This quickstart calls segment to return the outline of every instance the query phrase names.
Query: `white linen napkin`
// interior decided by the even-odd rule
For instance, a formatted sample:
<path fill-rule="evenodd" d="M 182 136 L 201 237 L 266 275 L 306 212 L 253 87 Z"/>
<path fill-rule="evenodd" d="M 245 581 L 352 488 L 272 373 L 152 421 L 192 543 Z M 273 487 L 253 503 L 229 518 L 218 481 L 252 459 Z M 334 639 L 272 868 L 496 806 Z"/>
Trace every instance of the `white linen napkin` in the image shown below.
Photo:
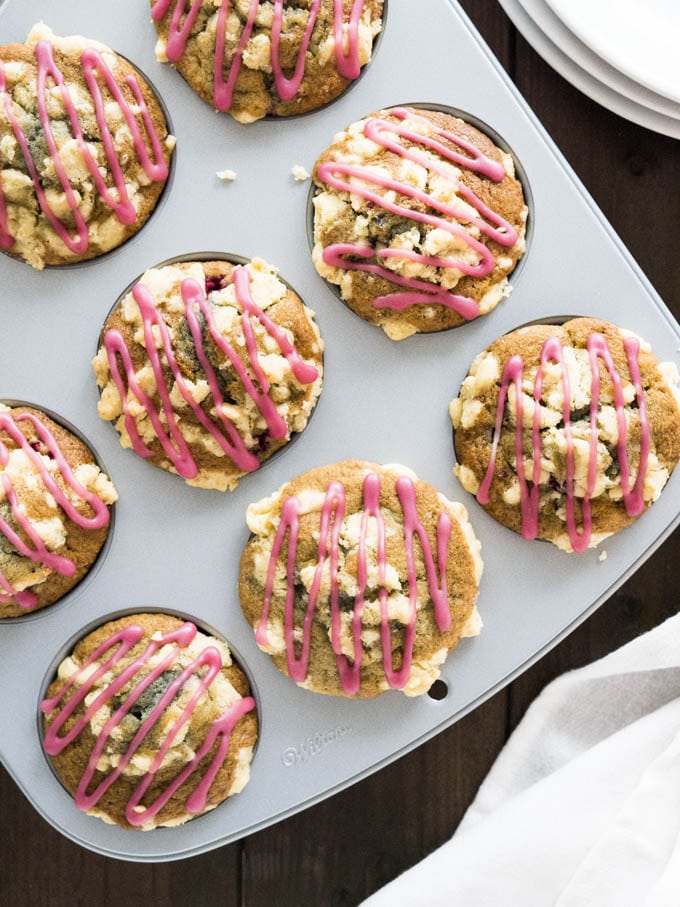
<path fill-rule="evenodd" d="M 590 666 L 565 674 L 547 686 L 531 706 L 493 766 L 453 838 L 421 862 L 362 903 L 364 907 L 644 907 L 680 907 L 680 614 Z"/>

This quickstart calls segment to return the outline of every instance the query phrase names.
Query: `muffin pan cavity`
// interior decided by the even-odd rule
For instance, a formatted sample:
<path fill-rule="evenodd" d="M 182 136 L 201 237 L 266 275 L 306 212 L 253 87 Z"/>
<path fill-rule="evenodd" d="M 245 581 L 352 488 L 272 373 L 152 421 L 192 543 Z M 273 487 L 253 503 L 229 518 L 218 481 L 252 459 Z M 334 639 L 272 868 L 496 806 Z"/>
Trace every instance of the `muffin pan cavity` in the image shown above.
<path fill-rule="evenodd" d="M 5 543 L 0 584 L 0 604 L 5 611 L 1 621 L 19 622 L 39 618 L 49 608 L 66 603 L 85 591 L 104 561 L 112 542 L 115 519 L 115 490 L 99 455 L 82 433 L 64 418 L 44 408 L 23 400 L 0 399 L 0 430 L 7 443 L 0 442 L 0 457 L 3 469 L 3 514 L 0 537 Z M 17 532 L 20 541 L 20 549 L 25 558 L 22 563 L 11 555 L 9 545 Z M 88 463 L 94 469 L 82 473 L 78 467 Z"/>
<path fill-rule="evenodd" d="M 87 268 L 38 271 L 0 255 L 5 353 L 0 360 L 0 394 L 38 401 L 51 412 L 64 413 L 99 450 L 119 494 L 114 539 L 87 582 L 68 597 L 68 606 L 47 607 L 38 616 L 0 623 L 0 715 L 12 732 L 0 738 L 0 759 L 37 810 L 67 837 L 94 851 L 124 860 L 159 861 L 192 856 L 250 834 L 353 783 L 436 734 L 500 688 L 604 601 L 679 524 L 680 476 L 676 470 L 659 498 L 640 521 L 605 542 L 606 561 L 594 550 L 575 557 L 548 545 L 533 545 L 503 527 L 473 502 L 454 476 L 448 408 L 475 356 L 517 325 L 573 309 L 617 324 L 645 338 L 660 361 L 678 361 L 679 327 L 453 0 L 392 1 L 381 47 L 352 90 L 327 107 L 303 118 L 264 119 L 244 127 L 202 103 L 171 68 L 156 61 L 148 6 L 135 0 L 107 4 L 4 1 L 0 14 L 4 41 L 23 41 L 33 24 L 43 18 L 59 34 L 84 34 L 108 43 L 149 74 L 169 110 L 178 143 L 173 184 L 152 224 L 116 254 L 104 256 Z M 297 687 L 259 650 L 238 602 L 239 558 L 248 538 L 246 508 L 305 471 L 349 459 L 404 465 L 449 499 L 466 506 L 485 564 L 477 603 L 484 626 L 478 637 L 462 640 L 441 669 L 445 698 L 408 698 L 393 689 L 370 701 L 318 695 Z M 120 291 L 153 265 L 194 250 L 232 250 L 273 263 L 315 315 L 324 343 L 324 391 L 312 420 L 293 445 L 248 476 L 229 494 L 191 487 L 120 446 L 115 432 L 97 414 L 98 393 L 90 365 L 104 321 Z M 512 151 L 528 204 L 530 248 L 511 278 L 513 290 L 494 310 L 459 329 L 417 335 L 397 344 L 340 304 L 316 272 L 307 243 L 306 205 L 309 186 L 292 178 L 296 164 L 308 172 L 338 132 L 371 112 L 397 106 L 406 98 L 429 98 L 462 112 Z M 132 603 L 161 604 L 175 614 L 189 615 L 227 639 L 254 682 L 262 731 L 248 786 L 227 803 L 183 826 L 140 833 L 103 823 L 80 812 L 46 765 L 35 717 L 57 651 Z M 237 175 L 231 182 L 216 176 L 227 168 Z"/>
<path fill-rule="evenodd" d="M 39 705 L 39 728 L 43 749 L 58 780 L 74 798 L 74 807 L 128 829 L 146 830 L 188 822 L 212 810 L 247 786 L 258 733 L 256 701 L 248 679 L 225 639 L 184 616 L 156 608 L 122 612 L 83 632 L 79 639 L 70 641 L 49 669 Z"/>
<path fill-rule="evenodd" d="M 124 291 L 106 319 L 93 365 L 100 394 L 99 415 L 114 424 L 123 444 L 151 464 L 181 476 L 191 486 L 233 491 L 240 479 L 254 472 L 304 431 L 316 407 L 323 384 L 323 342 L 312 312 L 272 265 L 257 256 L 250 260 L 221 253 L 180 256 L 148 269 Z"/>
<path fill-rule="evenodd" d="M 392 340 L 401 340 L 417 332 L 430 333 L 458 327 L 489 313 L 509 295 L 526 256 L 532 226 L 530 190 L 526 173 L 505 141 L 477 117 L 442 103 L 403 103 L 365 115 L 336 135 L 318 160 L 313 171 L 307 211 L 308 240 L 315 266 L 334 294 L 359 316 L 383 329 Z"/>

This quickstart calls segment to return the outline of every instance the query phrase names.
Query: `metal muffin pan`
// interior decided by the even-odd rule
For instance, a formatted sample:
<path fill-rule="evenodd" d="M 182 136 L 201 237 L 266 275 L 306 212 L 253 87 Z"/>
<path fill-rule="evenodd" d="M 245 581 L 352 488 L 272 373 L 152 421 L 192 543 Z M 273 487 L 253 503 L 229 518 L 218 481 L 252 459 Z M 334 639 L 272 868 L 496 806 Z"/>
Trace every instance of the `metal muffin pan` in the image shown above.
<path fill-rule="evenodd" d="M 364 77 L 338 101 L 314 115 L 242 126 L 199 101 L 176 72 L 154 59 L 155 33 L 144 2 L 123 0 L 115 4 L 7 0 L 0 8 L 0 41 L 20 41 L 41 17 L 59 34 L 81 33 L 105 41 L 135 62 L 156 86 L 170 112 L 178 140 L 174 181 L 161 210 L 121 251 L 83 267 L 38 273 L 6 256 L 0 257 L 4 350 L 0 362 L 0 397 L 30 400 L 72 422 L 99 451 L 120 493 L 110 546 L 94 577 L 42 613 L 0 625 L 0 758 L 36 809 L 69 838 L 99 853 L 127 860 L 156 861 L 192 856 L 250 834 L 355 782 L 442 730 L 512 679 L 604 601 L 671 532 L 680 519 L 680 471 L 673 476 L 658 501 L 636 524 L 603 544 L 608 558 L 600 562 L 598 550 L 569 556 L 544 543 L 528 542 L 493 521 L 451 474 L 454 462 L 448 407 L 476 354 L 501 334 L 527 322 L 573 311 L 608 319 L 642 334 L 661 359 L 678 359 L 680 329 L 453 0 L 391 1 L 385 36 Z M 325 697 L 296 688 L 258 648 L 238 606 L 237 581 L 240 554 L 248 536 L 245 507 L 306 469 L 350 457 L 406 464 L 449 497 L 466 504 L 486 562 L 478 605 L 486 627 L 477 639 L 464 640 L 442 668 L 446 696 L 411 699 L 392 691 L 368 702 Z M 195 250 L 215 250 L 271 261 L 314 311 L 326 344 L 324 389 L 313 420 L 295 443 L 227 494 L 194 489 L 119 447 L 116 431 L 96 416 L 97 390 L 89 362 L 106 314 L 128 283 L 154 263 Z M 511 296 L 486 317 L 454 330 L 393 342 L 342 306 L 311 265 L 306 235 L 307 183 L 295 183 L 290 168 L 299 163 L 311 171 L 315 159 L 342 127 L 377 109 L 416 98 L 466 111 L 498 133 L 518 157 L 531 186 L 533 239 Z M 215 628 L 230 641 L 253 682 L 260 709 L 260 740 L 245 791 L 182 827 L 144 833 L 116 828 L 80 813 L 51 772 L 39 743 L 38 704 L 57 656 L 88 628 L 120 612 L 150 608 L 168 609 Z M 238 172 L 235 183 L 222 183 L 215 174 L 226 167 Z"/>

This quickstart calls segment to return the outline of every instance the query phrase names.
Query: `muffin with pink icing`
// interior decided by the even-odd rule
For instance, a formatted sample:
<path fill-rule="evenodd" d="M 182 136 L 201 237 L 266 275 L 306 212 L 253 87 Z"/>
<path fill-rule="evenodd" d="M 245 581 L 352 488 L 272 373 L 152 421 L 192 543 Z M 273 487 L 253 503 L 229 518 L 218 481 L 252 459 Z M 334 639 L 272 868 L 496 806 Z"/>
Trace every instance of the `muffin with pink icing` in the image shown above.
<path fill-rule="evenodd" d="M 301 687 L 321 693 L 366 699 L 393 688 L 413 697 L 425 693 L 439 676 L 441 665 L 462 638 L 478 635 L 482 624 L 475 605 L 482 571 L 480 548 L 463 506 L 450 501 L 403 466 L 346 461 L 307 471 L 248 508 L 247 522 L 252 534 L 242 554 L 239 583 L 242 610 L 261 649 L 269 654 L 278 668 Z"/>
<path fill-rule="evenodd" d="M 226 261 L 179 261 L 148 270 L 118 304 L 105 323 L 94 368 L 100 390 L 99 415 L 114 423 L 122 443 L 152 464 L 181 476 L 191 485 L 224 490 L 235 488 L 240 478 L 253 471 L 306 427 L 322 389 L 323 345 L 313 314 L 268 263 L 256 258 L 242 266 Z"/>
<path fill-rule="evenodd" d="M 110 509 L 117 497 L 113 484 L 100 468 L 92 452 L 80 438 L 42 412 L 32 407 L 17 405 L 10 407 L 0 404 L 0 618 L 23 616 L 56 602 L 80 582 L 96 561 L 110 529 Z"/>
<path fill-rule="evenodd" d="M 165 116 L 156 95 L 136 69 L 104 44 L 81 36 L 59 37 L 43 24 L 34 26 L 25 43 L 0 46 L 0 248 L 41 270 L 45 265 L 63 265 L 93 258 L 117 247 L 140 229 L 151 215 L 167 180 L 175 138 L 169 134 Z"/>
<path fill-rule="evenodd" d="M 156 54 L 160 62 L 171 62 L 201 98 L 219 110 L 228 111 L 238 122 L 249 123 L 268 115 L 287 116 L 312 111 L 333 101 L 356 79 L 371 58 L 374 40 L 381 30 L 384 0 L 190 0 L 151 0 L 151 12 L 158 34 Z"/>
<path fill-rule="evenodd" d="M 337 288 L 341 298 L 357 315 L 382 328 L 391 339 L 400 340 L 418 332 L 432 332 L 458 326 L 491 311 L 510 293 L 509 277 L 525 250 L 525 229 L 528 210 L 512 157 L 483 132 L 454 114 L 426 109 L 395 107 L 374 113 L 339 132 L 314 166 L 314 237 L 313 260 L 318 273 Z"/>
<path fill-rule="evenodd" d="M 61 663 L 40 707 L 44 717 L 43 744 L 56 772 L 78 808 L 109 823 L 146 831 L 157 827 L 178 825 L 211 810 L 246 786 L 259 727 L 246 676 L 233 660 L 227 643 L 198 629 L 193 623 L 160 613 L 141 613 L 113 620 L 85 635 Z"/>
<path fill-rule="evenodd" d="M 521 328 L 495 341 L 475 359 L 457 397 L 450 406 L 457 463 L 455 471 L 462 484 L 495 519 L 529 539 L 547 539 L 566 551 L 582 551 L 631 524 L 659 497 L 680 457 L 680 398 L 677 369 L 673 363 L 659 363 L 648 344 L 630 332 L 598 319 L 576 318 L 559 325 L 536 324 Z"/>

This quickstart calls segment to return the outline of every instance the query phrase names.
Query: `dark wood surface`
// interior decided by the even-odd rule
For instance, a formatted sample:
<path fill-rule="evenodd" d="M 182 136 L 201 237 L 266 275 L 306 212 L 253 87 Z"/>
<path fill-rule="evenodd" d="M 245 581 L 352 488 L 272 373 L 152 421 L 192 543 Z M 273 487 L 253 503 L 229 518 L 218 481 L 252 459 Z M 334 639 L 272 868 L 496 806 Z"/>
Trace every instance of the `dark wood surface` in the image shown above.
<path fill-rule="evenodd" d="M 35 812 L 0 768 L 0 904 L 104 907 L 108 905 L 214 905 L 258 907 L 350 907 L 412 865 L 450 837 L 500 749 L 534 697 L 555 676 L 601 656 L 657 624 L 677 611 L 680 585 L 680 533 L 675 533 L 600 610 L 516 681 L 465 718 L 406 757 L 321 804 L 238 843 L 189 860 L 157 865 L 122 863 L 84 851 L 56 832 Z M 552 71 L 515 30 L 495 0 L 462 0 L 462 5 L 676 317 L 680 317 L 680 259 L 677 226 L 680 222 L 680 143 L 631 124 L 589 100 Z M 453 84 L 449 103 L 456 104 Z"/>

